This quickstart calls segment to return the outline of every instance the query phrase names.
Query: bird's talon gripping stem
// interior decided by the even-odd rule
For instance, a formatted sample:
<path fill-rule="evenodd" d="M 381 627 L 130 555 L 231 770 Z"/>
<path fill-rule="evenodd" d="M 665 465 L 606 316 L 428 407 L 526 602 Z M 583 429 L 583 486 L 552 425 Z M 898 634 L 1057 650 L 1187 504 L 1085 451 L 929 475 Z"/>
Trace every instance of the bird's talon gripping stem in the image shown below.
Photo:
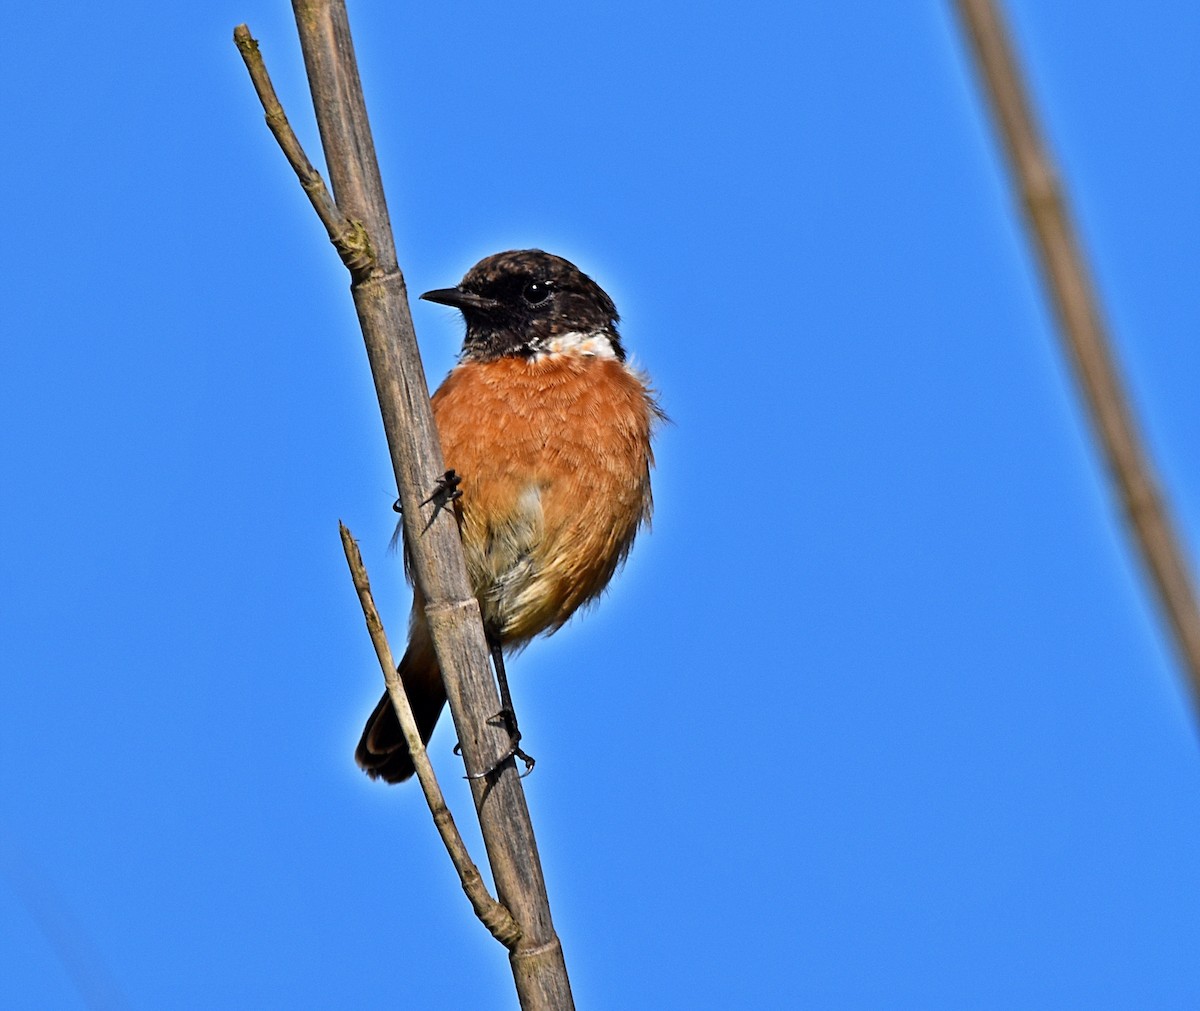
<path fill-rule="evenodd" d="M 488 768 L 480 772 L 466 775 L 463 777 L 470 781 L 485 779 L 493 774 L 510 759 L 517 758 L 521 760 L 525 766 L 524 772 L 519 773 L 519 778 L 523 779 L 530 774 L 537 761 L 514 743 L 509 749 Z"/>
<path fill-rule="evenodd" d="M 514 744 L 519 742 L 521 734 L 517 726 L 515 714 L 511 708 L 504 707 L 486 720 L 487 724 L 491 726 L 505 726 Z"/>
<path fill-rule="evenodd" d="M 519 775 L 522 779 L 534 769 L 535 760 L 520 748 L 521 735 L 513 706 L 505 669 L 500 632 L 485 625 L 485 634 L 495 670 L 501 708 L 485 721 L 489 726 L 503 726 L 509 737 L 509 748 L 485 770 L 467 775 L 467 780 L 477 780 L 489 777 L 510 759 L 519 758 L 525 765 L 525 771 Z M 447 476 L 453 475 L 452 470 Z"/>
<path fill-rule="evenodd" d="M 519 774 L 519 778 L 523 779 L 531 773 L 536 763 L 534 758 L 519 748 L 514 749 L 513 757 L 519 758 L 525 763 L 525 771 Z"/>
<path fill-rule="evenodd" d="M 525 771 L 519 774 L 521 779 L 529 776 L 537 761 L 518 746 L 522 736 L 516 724 L 515 714 L 511 708 L 503 708 L 485 721 L 491 726 L 503 726 L 507 729 L 510 739 L 510 747 L 488 768 L 478 773 L 470 774 L 464 777 L 469 780 L 477 780 L 485 778 L 496 772 L 504 763 L 513 758 L 520 759 L 525 765 Z"/>

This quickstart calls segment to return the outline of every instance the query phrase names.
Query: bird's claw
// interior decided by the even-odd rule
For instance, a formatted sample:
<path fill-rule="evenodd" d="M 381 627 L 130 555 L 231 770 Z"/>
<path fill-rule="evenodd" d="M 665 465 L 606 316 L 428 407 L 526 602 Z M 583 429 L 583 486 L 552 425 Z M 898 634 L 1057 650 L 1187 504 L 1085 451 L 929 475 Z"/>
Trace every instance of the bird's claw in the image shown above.
<path fill-rule="evenodd" d="M 499 770 L 502 765 L 510 759 L 517 758 L 523 761 L 525 765 L 524 771 L 519 773 L 519 778 L 523 779 L 531 773 L 537 761 L 518 746 L 514 744 L 488 768 L 480 772 L 465 775 L 464 778 L 470 781 L 474 781 L 487 778 Z"/>
<path fill-rule="evenodd" d="M 509 760 L 515 758 L 519 759 L 525 764 L 525 771 L 519 774 L 519 778 L 524 778 L 530 774 L 537 761 L 518 746 L 522 736 L 517 726 L 515 716 L 511 709 L 502 709 L 487 720 L 488 725 L 498 726 L 503 725 L 508 731 L 510 739 L 510 748 L 484 771 L 465 775 L 466 780 L 480 780 L 490 776 Z M 461 745 L 456 745 L 455 754 L 461 754 Z"/>

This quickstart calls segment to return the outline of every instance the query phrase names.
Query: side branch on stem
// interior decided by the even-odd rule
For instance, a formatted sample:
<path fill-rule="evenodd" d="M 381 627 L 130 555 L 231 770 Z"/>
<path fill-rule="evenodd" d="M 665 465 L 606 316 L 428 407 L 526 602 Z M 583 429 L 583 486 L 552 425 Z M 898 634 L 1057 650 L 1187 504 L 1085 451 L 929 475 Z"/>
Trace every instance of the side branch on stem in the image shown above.
<path fill-rule="evenodd" d="M 252 37 L 247 25 L 243 24 L 234 29 L 234 40 L 244 61 L 263 108 L 267 124 L 297 176 L 315 211 L 327 230 L 329 237 L 348 269 L 357 276 L 367 273 L 375 261 L 367 233 L 361 222 L 350 220 L 341 213 L 320 174 L 311 163 L 290 124 L 275 91 L 259 49 L 258 41 Z"/>
<path fill-rule="evenodd" d="M 346 526 L 339 522 L 340 535 L 353 581 L 358 594 L 367 628 L 383 673 L 389 695 L 396 712 L 423 791 L 433 819 L 466 893 L 478 917 L 495 937 L 509 949 L 514 948 L 521 935 L 521 930 L 507 909 L 489 894 L 477 867 L 471 859 L 442 794 L 399 677 L 382 621 L 375 606 L 366 570 L 357 544 Z"/>

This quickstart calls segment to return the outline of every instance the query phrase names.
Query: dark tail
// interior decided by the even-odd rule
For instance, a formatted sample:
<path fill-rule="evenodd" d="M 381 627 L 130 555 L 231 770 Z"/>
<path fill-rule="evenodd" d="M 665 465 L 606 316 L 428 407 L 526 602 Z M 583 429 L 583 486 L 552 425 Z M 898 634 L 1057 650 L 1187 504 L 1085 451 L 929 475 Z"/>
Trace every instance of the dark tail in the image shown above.
<path fill-rule="evenodd" d="M 446 700 L 439 668 L 426 628 L 419 622 L 412 630 L 410 642 L 398 669 L 412 708 L 422 741 L 428 743 Z M 416 772 L 389 696 L 386 691 L 367 722 L 355 755 L 358 764 L 372 779 L 381 778 L 389 783 L 399 783 L 411 777 Z"/>

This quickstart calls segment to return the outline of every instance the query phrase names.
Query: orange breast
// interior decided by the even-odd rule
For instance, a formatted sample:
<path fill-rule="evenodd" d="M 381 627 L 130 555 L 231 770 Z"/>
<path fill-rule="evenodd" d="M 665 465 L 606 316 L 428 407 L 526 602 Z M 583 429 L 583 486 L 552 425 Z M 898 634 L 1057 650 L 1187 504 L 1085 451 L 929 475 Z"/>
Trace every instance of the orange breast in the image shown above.
<path fill-rule="evenodd" d="M 637 530 L 650 516 L 651 426 L 658 413 L 649 390 L 637 374 L 617 360 L 564 354 L 535 359 L 504 358 L 489 363 L 468 362 L 454 369 L 432 398 L 446 463 L 462 477 L 461 526 L 468 570 L 485 617 L 507 643 L 517 643 L 563 624 L 577 608 L 600 593 L 630 549 Z"/>

